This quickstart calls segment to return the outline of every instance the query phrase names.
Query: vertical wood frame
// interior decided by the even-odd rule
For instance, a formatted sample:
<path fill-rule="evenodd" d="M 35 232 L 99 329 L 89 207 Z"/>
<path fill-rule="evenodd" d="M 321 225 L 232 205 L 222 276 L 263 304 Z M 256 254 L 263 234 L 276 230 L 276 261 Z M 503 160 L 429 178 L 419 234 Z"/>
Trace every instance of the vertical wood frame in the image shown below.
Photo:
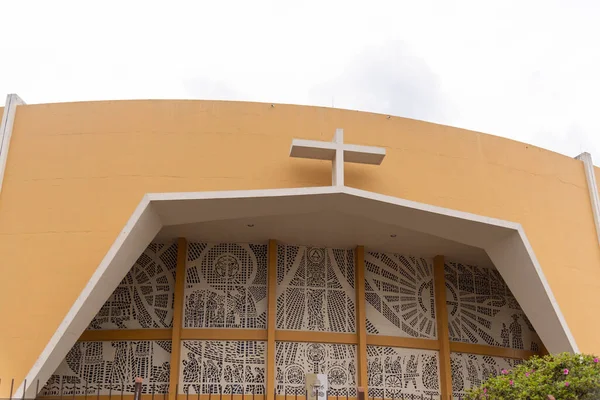
<path fill-rule="evenodd" d="M 179 238 L 177 242 L 177 261 L 175 283 L 173 319 L 173 323 L 171 339 L 172 343 L 172 349 L 170 361 L 169 400 L 175 400 L 177 396 L 177 390 L 179 379 L 179 374 L 181 347 L 181 334 L 183 326 L 184 289 L 185 287 L 186 263 L 188 245 L 186 238 Z"/>
<path fill-rule="evenodd" d="M 440 379 L 440 389 L 441 399 L 450 398 L 452 394 L 452 379 L 450 357 L 450 346 L 446 298 L 445 275 L 444 268 L 444 257 L 439 255 L 434 258 L 434 276 L 435 298 L 435 307 L 437 334 L 439 345 Z"/>
<path fill-rule="evenodd" d="M 277 279 L 277 242 L 274 240 L 269 240 L 268 245 L 268 258 L 267 301 L 268 312 L 267 327 L 267 342 L 266 365 L 266 378 L 267 382 L 266 389 L 266 400 L 275 400 L 275 386 L 276 370 L 275 366 L 276 362 L 275 357 L 276 319 L 276 307 L 277 301 L 276 297 Z"/>
<path fill-rule="evenodd" d="M 356 327 L 358 346 L 357 352 L 358 356 L 358 386 L 364 388 L 365 393 L 368 393 L 367 348 L 366 320 L 365 301 L 365 250 L 364 246 L 357 246 L 355 253 L 356 261 L 355 270 L 356 314 Z"/>

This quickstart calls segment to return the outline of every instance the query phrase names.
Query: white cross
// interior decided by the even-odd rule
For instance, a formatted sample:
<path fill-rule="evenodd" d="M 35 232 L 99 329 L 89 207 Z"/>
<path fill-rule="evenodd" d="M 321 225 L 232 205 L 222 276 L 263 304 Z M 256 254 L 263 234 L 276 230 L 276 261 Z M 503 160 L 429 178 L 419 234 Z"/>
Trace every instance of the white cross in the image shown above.
<path fill-rule="evenodd" d="M 314 159 L 327 160 L 332 160 L 332 186 L 344 186 L 344 162 L 348 162 L 366 164 L 380 165 L 386 153 L 384 148 L 377 147 L 345 144 L 343 142 L 343 129 L 337 129 L 332 142 L 326 142 L 309 140 L 293 139 L 290 151 L 290 157 Z"/>

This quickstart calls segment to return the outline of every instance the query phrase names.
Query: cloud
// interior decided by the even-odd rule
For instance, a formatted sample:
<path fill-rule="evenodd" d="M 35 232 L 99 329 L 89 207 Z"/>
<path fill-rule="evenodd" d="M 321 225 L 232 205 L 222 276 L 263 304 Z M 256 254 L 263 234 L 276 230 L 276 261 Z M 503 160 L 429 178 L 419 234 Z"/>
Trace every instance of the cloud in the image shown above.
<path fill-rule="evenodd" d="M 314 87 L 309 94 L 311 103 L 339 108 L 346 108 L 394 115 L 422 120 L 439 122 L 443 120 L 448 108 L 441 91 L 438 77 L 430 68 L 425 60 L 412 51 L 404 42 L 394 41 L 378 46 L 371 46 L 364 49 L 355 59 L 348 63 L 345 70 L 335 78 Z"/>
<path fill-rule="evenodd" d="M 598 161 L 598 149 L 592 138 L 586 134 L 586 130 L 579 124 L 574 122 L 570 125 L 559 130 L 550 131 L 552 130 L 537 131 L 527 139 L 520 139 L 539 147 L 553 151 L 567 156 L 574 157 L 584 152 L 592 154 L 597 165 Z"/>
<path fill-rule="evenodd" d="M 223 81 L 219 80 L 213 80 L 199 76 L 183 80 L 183 84 L 184 90 L 188 97 L 195 99 L 220 100 L 242 100 L 243 98 L 241 94 L 231 86 Z"/>

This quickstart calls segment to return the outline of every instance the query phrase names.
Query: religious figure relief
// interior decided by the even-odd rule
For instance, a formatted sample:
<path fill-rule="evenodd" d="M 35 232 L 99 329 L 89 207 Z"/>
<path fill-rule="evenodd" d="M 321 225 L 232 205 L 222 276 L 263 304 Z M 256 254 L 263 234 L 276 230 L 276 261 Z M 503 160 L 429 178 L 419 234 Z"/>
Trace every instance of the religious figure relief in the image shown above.
<path fill-rule="evenodd" d="M 506 328 L 506 323 L 502 323 L 502 329 L 500 335 L 500 336 L 502 340 L 502 347 L 504 347 L 508 348 L 509 346 L 510 333 L 507 327 Z"/>
<path fill-rule="evenodd" d="M 404 389 L 409 389 L 409 383 L 410 385 L 410 389 L 415 390 L 417 389 L 417 379 L 420 375 L 417 370 L 418 366 L 415 354 L 408 357 L 408 361 L 406 367 L 406 373 L 404 377 L 405 384 L 404 385 Z"/>
<path fill-rule="evenodd" d="M 480 386 L 482 382 L 493 376 L 497 376 L 504 369 L 509 370 L 517 365 L 519 361 L 505 358 L 458 353 L 451 353 L 451 366 L 453 386 L 453 395 L 455 398 L 462 397 L 466 391 L 472 388 Z"/>
<path fill-rule="evenodd" d="M 467 371 L 467 379 L 469 382 L 471 387 L 476 387 L 480 386 L 481 382 L 481 380 L 479 377 L 478 365 L 475 364 L 473 359 L 468 359 L 466 363 Z"/>
<path fill-rule="evenodd" d="M 352 397 L 356 396 L 356 346 L 352 345 L 290 342 L 276 342 L 276 386 L 278 395 L 305 395 L 305 378 L 307 374 L 327 374 L 328 390 L 328 396 Z"/>
<path fill-rule="evenodd" d="M 187 358 L 182 361 L 183 368 L 182 371 L 184 377 L 184 381 L 189 382 L 201 382 L 201 369 L 200 364 L 197 359 L 195 354 L 191 352 L 187 352 Z"/>
<path fill-rule="evenodd" d="M 88 329 L 94 330 L 117 329 L 166 328 L 172 327 L 173 312 L 172 307 L 174 299 L 174 286 L 177 250 L 177 243 L 151 243 L 141 255 L 89 325 Z"/>
<path fill-rule="evenodd" d="M 152 392 L 160 394 L 168 390 L 169 378 L 171 343 L 167 341 L 107 341 L 105 342 L 77 342 L 67 355 L 45 386 L 40 392 L 40 396 L 56 396 L 67 395 L 75 396 L 94 395 L 105 395 L 112 391 L 122 391 L 127 394 L 132 394 L 134 390 L 134 381 L 136 377 L 143 377 L 142 392 L 147 394 Z"/>
<path fill-rule="evenodd" d="M 240 267 L 239 262 L 236 258 L 229 254 L 224 254 L 217 258 L 214 269 L 215 271 L 215 275 L 228 281 L 234 281 L 240 271 Z"/>
<path fill-rule="evenodd" d="M 419 350 L 377 346 L 367 346 L 367 356 L 369 391 L 368 396 L 374 398 L 402 398 L 402 396 L 424 396 L 428 398 L 432 396 L 439 396 L 439 364 L 437 351 Z"/>
<path fill-rule="evenodd" d="M 318 331 L 325 331 L 325 312 L 323 312 L 325 305 L 325 290 L 308 289 L 306 292 L 308 302 L 307 307 L 309 311 L 315 311 L 313 312 L 309 312 L 307 316 L 308 318 L 308 323 L 307 330 Z"/>
<path fill-rule="evenodd" d="M 512 317 L 513 321 L 510 325 L 509 329 L 512 336 L 512 348 L 519 349 L 523 349 L 523 345 L 522 330 L 521 326 L 518 320 L 520 315 L 514 314 L 510 317 Z"/>
<path fill-rule="evenodd" d="M 369 372 L 368 377 L 369 387 L 381 386 L 384 380 L 383 377 L 383 369 L 381 363 L 379 359 L 373 359 L 368 361 L 369 367 Z"/>
<path fill-rule="evenodd" d="M 464 265 L 459 263 L 446 262 L 445 269 L 450 340 L 485 345 L 536 351 L 539 347 L 540 339 L 499 274 L 495 269 Z"/>
<path fill-rule="evenodd" d="M 184 340 L 182 344 L 182 359 L 181 364 L 183 373 L 179 380 L 179 393 L 200 394 L 220 393 L 229 394 L 265 394 L 264 384 L 266 342 L 257 341 L 216 341 Z"/>
<path fill-rule="evenodd" d="M 183 324 L 187 328 L 239 328 L 266 329 L 266 302 L 267 250 L 265 245 L 223 243 L 223 244 L 190 243 L 187 258 Z"/>
<path fill-rule="evenodd" d="M 433 339 L 437 337 L 436 331 L 433 276 L 433 268 L 431 260 L 420 259 L 396 254 L 378 253 L 366 253 L 365 258 L 365 292 L 368 333 L 373 334 L 413 337 L 420 337 Z"/>
<path fill-rule="evenodd" d="M 302 330 L 349 333 L 355 332 L 355 321 L 354 255 L 352 250 L 344 250 L 285 245 L 278 245 L 277 272 L 277 308 L 276 325 L 278 329 L 297 330 Z"/>

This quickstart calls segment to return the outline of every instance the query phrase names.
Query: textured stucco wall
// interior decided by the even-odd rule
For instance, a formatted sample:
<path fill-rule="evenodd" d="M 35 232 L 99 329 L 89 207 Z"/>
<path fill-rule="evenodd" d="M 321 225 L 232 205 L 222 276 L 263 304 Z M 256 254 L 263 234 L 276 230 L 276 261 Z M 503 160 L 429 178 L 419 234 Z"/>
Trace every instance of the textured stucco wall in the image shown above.
<path fill-rule="evenodd" d="M 524 228 L 581 351 L 600 353 L 600 320 L 591 316 L 589 311 L 600 307 L 600 256 L 582 162 L 526 144 L 484 134 L 417 121 L 381 115 L 322 108 L 231 102 L 195 101 L 131 101 L 27 105 L 18 108 L 0 203 L 0 246 L 2 278 L 0 282 L 0 377 L 24 378 L 145 192 L 237 190 L 331 185 L 331 163 L 288 158 L 292 137 L 330 141 L 336 128 L 344 128 L 346 143 L 386 146 L 388 154 L 380 167 L 346 164 L 346 185 L 379 193 L 521 223 Z"/>

